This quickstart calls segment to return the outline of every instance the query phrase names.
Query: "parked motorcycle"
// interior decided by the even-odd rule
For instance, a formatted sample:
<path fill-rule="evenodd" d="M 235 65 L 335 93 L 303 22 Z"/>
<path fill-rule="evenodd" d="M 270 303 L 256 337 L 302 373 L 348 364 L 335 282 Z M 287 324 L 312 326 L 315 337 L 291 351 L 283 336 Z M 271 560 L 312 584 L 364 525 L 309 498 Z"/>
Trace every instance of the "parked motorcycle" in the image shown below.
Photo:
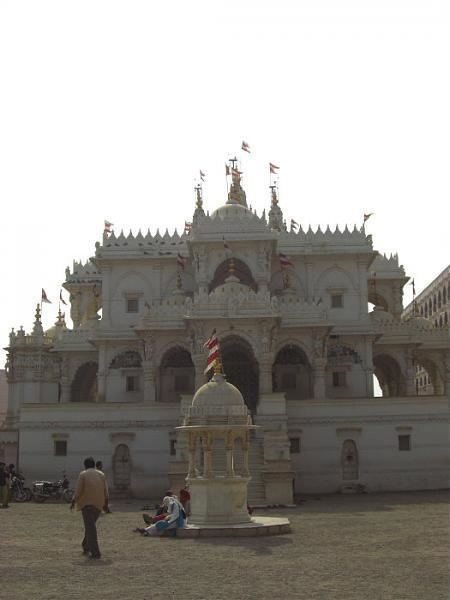
<path fill-rule="evenodd" d="M 63 500 L 68 503 L 71 502 L 74 492 L 69 487 L 69 481 L 64 474 L 63 480 L 53 481 L 55 482 L 45 481 L 37 481 L 33 483 L 32 493 L 33 495 L 33 500 L 39 503 L 42 503 L 51 498 L 58 500 Z"/>
<path fill-rule="evenodd" d="M 24 485 L 25 478 L 19 474 L 12 477 L 11 486 L 11 494 L 13 499 L 17 502 L 23 502 L 31 500 L 32 494 L 30 488 L 26 488 Z"/>

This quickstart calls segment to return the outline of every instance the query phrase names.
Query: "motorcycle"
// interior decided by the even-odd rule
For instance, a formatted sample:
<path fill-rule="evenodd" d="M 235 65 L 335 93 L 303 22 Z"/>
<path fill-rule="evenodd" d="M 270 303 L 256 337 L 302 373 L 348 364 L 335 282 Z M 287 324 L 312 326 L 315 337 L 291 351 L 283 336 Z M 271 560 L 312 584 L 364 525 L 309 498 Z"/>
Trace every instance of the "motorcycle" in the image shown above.
<path fill-rule="evenodd" d="M 32 494 L 30 488 L 26 488 L 24 485 L 25 478 L 20 474 L 13 477 L 11 483 L 11 494 L 13 499 L 17 502 L 23 502 L 31 500 Z"/>
<path fill-rule="evenodd" d="M 73 492 L 69 487 L 69 481 L 64 473 L 63 479 L 54 482 L 48 481 L 37 481 L 33 483 L 33 490 L 32 488 L 33 499 L 35 502 L 42 503 L 51 498 L 58 500 L 63 500 L 68 503 L 72 502 Z"/>

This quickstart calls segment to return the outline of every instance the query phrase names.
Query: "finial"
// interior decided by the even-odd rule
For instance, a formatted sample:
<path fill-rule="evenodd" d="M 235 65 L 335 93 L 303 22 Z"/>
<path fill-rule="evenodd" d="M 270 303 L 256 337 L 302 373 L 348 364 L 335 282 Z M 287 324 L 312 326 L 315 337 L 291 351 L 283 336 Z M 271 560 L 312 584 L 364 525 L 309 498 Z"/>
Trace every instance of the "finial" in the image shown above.
<path fill-rule="evenodd" d="M 268 187 L 271 189 L 271 198 L 272 206 L 274 206 L 278 205 L 277 191 L 277 187 L 275 183 Z"/>
<path fill-rule="evenodd" d="M 287 271 L 283 271 L 283 281 L 284 289 L 289 289 L 290 285 L 290 281 L 289 274 Z"/>
<path fill-rule="evenodd" d="M 220 355 L 217 356 L 214 366 L 214 375 L 220 375 L 224 376 L 224 374 L 222 370 L 222 363 Z"/>
<path fill-rule="evenodd" d="M 177 277 L 177 281 L 176 285 L 178 290 L 181 290 L 182 288 L 182 283 L 181 276 L 180 272 L 178 272 Z"/>
<path fill-rule="evenodd" d="M 235 258 L 231 257 L 229 259 L 229 273 L 232 277 L 234 274 L 235 268 L 234 259 Z"/>
<path fill-rule="evenodd" d="M 203 208 L 202 189 L 201 183 L 194 188 L 196 192 L 196 207 L 198 210 L 202 210 Z"/>
<path fill-rule="evenodd" d="M 41 319 L 41 314 L 40 305 L 38 304 L 37 303 L 35 315 L 35 319 L 32 333 L 34 334 L 32 335 L 42 335 L 43 333 L 43 329 Z"/>

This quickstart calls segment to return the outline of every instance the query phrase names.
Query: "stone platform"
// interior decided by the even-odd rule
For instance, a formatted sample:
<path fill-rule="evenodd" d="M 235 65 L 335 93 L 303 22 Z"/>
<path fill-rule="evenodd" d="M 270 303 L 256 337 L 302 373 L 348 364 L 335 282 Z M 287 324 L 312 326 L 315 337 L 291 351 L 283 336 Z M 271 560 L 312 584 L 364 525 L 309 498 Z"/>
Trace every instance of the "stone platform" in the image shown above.
<path fill-rule="evenodd" d="M 263 517 L 254 517 L 249 523 L 230 525 L 198 526 L 191 524 L 187 524 L 185 528 L 176 529 L 176 538 L 194 538 L 217 537 L 255 537 L 277 535 L 291 533 L 291 529 L 289 520 L 285 518 Z M 171 535 L 169 531 L 163 535 Z"/>

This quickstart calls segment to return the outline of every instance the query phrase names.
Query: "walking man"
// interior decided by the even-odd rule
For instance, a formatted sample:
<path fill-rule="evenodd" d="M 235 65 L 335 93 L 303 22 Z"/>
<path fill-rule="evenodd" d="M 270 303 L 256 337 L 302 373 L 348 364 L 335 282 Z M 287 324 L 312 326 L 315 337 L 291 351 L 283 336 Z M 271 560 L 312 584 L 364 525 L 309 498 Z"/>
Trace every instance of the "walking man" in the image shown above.
<path fill-rule="evenodd" d="M 109 500 L 107 483 L 103 472 L 95 469 L 95 462 L 92 457 L 88 457 L 84 461 L 85 470 L 80 473 L 77 482 L 74 494 L 70 508 L 73 509 L 76 503 L 78 509 L 82 512 L 85 530 L 85 535 L 82 543 L 83 553 L 93 559 L 99 559 L 101 556 L 98 544 L 97 535 L 96 522 L 102 510 L 108 511 L 108 504 Z"/>

